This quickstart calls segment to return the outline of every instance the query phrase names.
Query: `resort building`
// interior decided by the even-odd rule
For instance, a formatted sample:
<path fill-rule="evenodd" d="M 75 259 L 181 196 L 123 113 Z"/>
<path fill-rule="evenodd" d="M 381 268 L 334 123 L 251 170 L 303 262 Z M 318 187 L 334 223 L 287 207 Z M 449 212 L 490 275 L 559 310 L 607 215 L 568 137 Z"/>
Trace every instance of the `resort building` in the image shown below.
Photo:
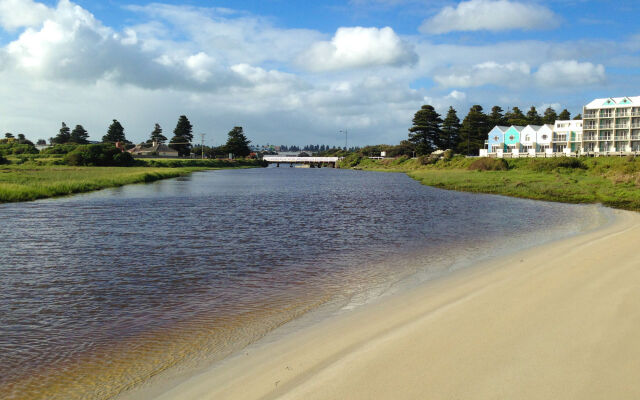
<path fill-rule="evenodd" d="M 592 155 L 590 156 L 611 155 L 623 155 L 627 154 L 640 155 L 640 96 L 602 99 L 596 99 L 584 106 L 581 120 L 558 120 L 552 125 L 504 126 L 496 126 L 489 132 L 484 149 L 480 149 L 480 156 L 501 157 L 534 157 Z"/>
<path fill-rule="evenodd" d="M 635 97 L 627 97 L 600 99 L 596 99 L 583 107 L 583 148 L 586 153 L 606 154 L 610 152 L 633 152 L 640 151 L 640 96 Z"/>

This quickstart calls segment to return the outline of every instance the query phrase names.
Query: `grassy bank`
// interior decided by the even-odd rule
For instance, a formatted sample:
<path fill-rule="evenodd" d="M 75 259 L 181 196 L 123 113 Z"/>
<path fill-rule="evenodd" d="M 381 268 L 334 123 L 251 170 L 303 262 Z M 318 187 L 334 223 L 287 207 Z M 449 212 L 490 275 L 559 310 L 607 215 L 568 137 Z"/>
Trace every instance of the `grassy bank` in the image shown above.
<path fill-rule="evenodd" d="M 124 167 L 76 167 L 44 163 L 39 160 L 0 165 L 0 203 L 24 201 L 29 201 L 44 198 L 62 196 L 137 183 L 146 183 L 169 178 L 183 176 L 195 171 L 214 169 L 259 167 L 261 162 L 248 160 L 229 162 L 224 160 L 219 162 L 215 160 L 153 160 L 146 160 L 142 165 L 148 166 Z"/>
<path fill-rule="evenodd" d="M 611 157 L 589 158 L 518 159 L 506 160 L 469 159 L 460 157 L 436 161 L 401 158 L 390 160 L 374 160 L 355 157 L 345 161 L 346 166 L 356 169 L 403 172 L 426 185 L 445 189 L 496 194 L 533 199 L 574 203 L 601 203 L 610 207 L 640 211 L 640 159 Z M 474 166 L 473 162 L 486 165 Z"/>

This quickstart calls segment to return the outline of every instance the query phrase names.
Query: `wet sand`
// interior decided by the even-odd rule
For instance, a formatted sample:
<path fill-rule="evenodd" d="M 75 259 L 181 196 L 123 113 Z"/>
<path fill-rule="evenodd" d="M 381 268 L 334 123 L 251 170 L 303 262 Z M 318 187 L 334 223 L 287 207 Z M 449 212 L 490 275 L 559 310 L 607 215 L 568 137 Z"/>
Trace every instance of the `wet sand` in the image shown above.
<path fill-rule="evenodd" d="M 492 260 L 329 319 L 262 346 L 255 346 L 173 387 L 161 389 L 160 399 L 486 399 L 640 399 L 640 214 L 616 210 L 614 222 L 594 231 Z"/>

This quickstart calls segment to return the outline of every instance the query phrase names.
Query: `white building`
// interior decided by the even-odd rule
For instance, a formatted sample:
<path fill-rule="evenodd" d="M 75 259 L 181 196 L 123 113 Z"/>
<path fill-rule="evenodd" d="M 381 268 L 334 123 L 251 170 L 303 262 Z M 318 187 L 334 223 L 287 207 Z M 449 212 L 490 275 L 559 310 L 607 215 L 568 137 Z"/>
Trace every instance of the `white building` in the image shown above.
<path fill-rule="evenodd" d="M 640 96 L 632 97 L 604 98 L 594 100 L 583 107 L 583 148 L 585 153 L 606 154 L 610 152 L 623 152 L 640 151 Z"/>
<path fill-rule="evenodd" d="M 566 154 L 575 153 L 577 154 L 581 153 L 583 132 L 583 120 L 557 120 L 553 126 L 553 136 L 552 140 L 553 152 L 558 153 L 568 153 Z"/>

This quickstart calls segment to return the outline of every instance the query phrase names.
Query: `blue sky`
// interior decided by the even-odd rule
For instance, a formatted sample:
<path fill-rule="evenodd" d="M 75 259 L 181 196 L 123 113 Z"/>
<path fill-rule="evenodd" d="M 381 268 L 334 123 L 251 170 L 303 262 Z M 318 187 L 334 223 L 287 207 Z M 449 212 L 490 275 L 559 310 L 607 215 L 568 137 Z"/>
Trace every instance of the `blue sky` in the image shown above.
<path fill-rule="evenodd" d="M 197 132 L 206 132 L 208 144 L 219 144 L 234 125 L 242 125 L 254 143 L 301 144 L 311 143 L 340 144 L 339 130 L 348 128 L 354 144 L 396 143 L 405 138 L 414 112 L 423 104 L 432 104 L 442 113 L 452 104 L 462 118 L 471 105 L 529 108 L 532 104 L 542 112 L 545 107 L 567 108 L 574 114 L 595 97 L 640 96 L 640 27 L 636 20 L 640 7 L 633 1 L 402 0 L 298 1 L 271 0 L 237 1 L 168 1 L 84 0 L 70 1 L 0 0 L 0 131 L 26 134 L 31 139 L 54 137 L 62 120 L 69 125 L 83 124 L 94 140 L 101 137 L 114 117 L 123 124 L 128 138 L 136 143 L 146 139 L 157 121 L 170 134 L 180 114 L 187 114 Z"/>

